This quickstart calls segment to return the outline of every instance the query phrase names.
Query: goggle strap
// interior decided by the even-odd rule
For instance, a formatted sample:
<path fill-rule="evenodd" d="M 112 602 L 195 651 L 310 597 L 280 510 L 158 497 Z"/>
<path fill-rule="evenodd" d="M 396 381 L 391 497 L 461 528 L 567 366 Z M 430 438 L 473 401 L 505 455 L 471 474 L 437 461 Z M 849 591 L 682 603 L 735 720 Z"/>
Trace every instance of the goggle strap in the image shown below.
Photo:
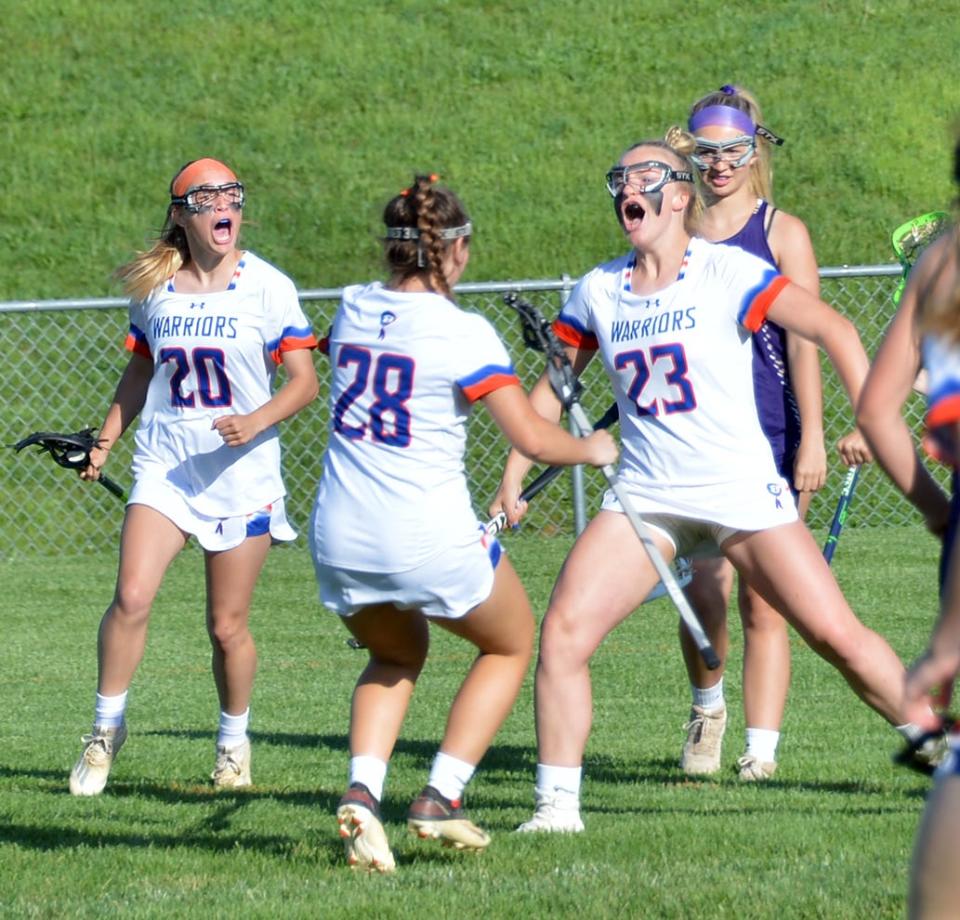
<path fill-rule="evenodd" d="M 420 233 L 418 228 L 410 226 L 403 226 L 399 227 L 386 227 L 385 240 L 419 240 Z M 437 235 L 443 240 L 451 240 L 471 235 L 473 230 L 472 221 L 468 221 L 464 225 L 440 230 Z"/>

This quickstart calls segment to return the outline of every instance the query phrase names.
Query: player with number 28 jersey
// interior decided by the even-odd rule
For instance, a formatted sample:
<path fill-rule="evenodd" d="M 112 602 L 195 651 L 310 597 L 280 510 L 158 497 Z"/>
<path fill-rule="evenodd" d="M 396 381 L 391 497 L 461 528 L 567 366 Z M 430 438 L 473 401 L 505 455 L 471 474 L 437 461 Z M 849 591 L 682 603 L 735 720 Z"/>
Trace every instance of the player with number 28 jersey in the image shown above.
<path fill-rule="evenodd" d="M 445 548 L 475 541 L 479 522 L 472 508 L 464 471 L 467 419 L 472 403 L 500 387 L 519 384 L 508 355 L 492 326 L 484 317 L 463 311 L 441 294 L 389 290 L 380 281 L 346 288 L 329 339 L 332 414 L 327 455 L 317 501 L 318 525 L 314 531 L 316 557 L 328 565 L 378 572 L 403 571 L 417 567 Z"/>

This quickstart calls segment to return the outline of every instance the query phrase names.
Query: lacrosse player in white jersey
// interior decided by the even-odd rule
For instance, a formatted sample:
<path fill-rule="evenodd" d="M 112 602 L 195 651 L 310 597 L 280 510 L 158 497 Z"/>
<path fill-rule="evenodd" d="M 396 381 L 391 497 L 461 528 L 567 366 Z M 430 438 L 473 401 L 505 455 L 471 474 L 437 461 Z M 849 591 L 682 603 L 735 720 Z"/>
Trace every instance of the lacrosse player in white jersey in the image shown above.
<path fill-rule="evenodd" d="M 873 363 L 860 400 L 857 419 L 882 469 L 922 514 L 929 531 L 944 539 L 940 565 L 940 613 L 926 650 L 910 670 L 905 684 L 906 714 L 934 732 L 944 725 L 940 712 L 933 716 L 928 709 L 932 697 L 941 711 L 949 705 L 960 667 L 960 563 L 958 470 L 960 466 L 960 229 L 955 225 L 925 250 L 909 275 L 899 307 Z M 949 753 L 935 775 L 935 785 L 926 802 L 913 853 L 908 912 L 914 920 L 957 916 L 956 876 L 960 866 L 960 728 L 955 722 L 948 737 Z M 952 468 L 952 499 L 948 497 L 921 461 L 901 412 L 922 366 L 927 372 L 927 432 L 924 443 L 929 453 Z M 960 189 L 960 135 L 953 150 L 954 181 Z"/>
<path fill-rule="evenodd" d="M 338 807 L 337 818 L 349 865 L 366 870 L 391 872 L 396 865 L 379 815 L 387 765 L 428 650 L 428 620 L 474 644 L 479 653 L 451 705 L 445 732 L 425 786 L 408 811 L 408 826 L 416 833 L 464 850 L 487 847 L 490 837 L 466 817 L 462 807 L 463 790 L 517 697 L 532 654 L 534 622 L 523 586 L 495 538 L 488 536 L 473 510 L 464 471 L 467 416 L 473 403 L 482 402 L 511 443 L 526 456 L 547 464 L 605 464 L 617 455 L 616 443 L 607 432 L 581 440 L 535 413 L 513 370 L 508 354 L 486 318 L 459 309 L 450 291 L 467 266 L 472 226 L 460 200 L 432 176 L 419 177 L 385 206 L 387 282 L 346 287 L 329 335 L 331 428 L 310 534 L 321 598 L 370 654 L 356 686 L 351 713 L 348 787 Z"/>
<path fill-rule="evenodd" d="M 206 157 L 186 164 L 172 179 L 166 223 L 156 244 L 117 271 L 131 299 L 129 333 L 125 346 L 132 353 L 100 430 L 100 442 L 81 478 L 96 480 L 111 448 L 138 414 L 131 490 L 122 530 L 116 592 L 100 624 L 98 647 L 99 675 L 93 729 L 69 778 L 73 795 L 96 795 L 103 790 L 114 758 L 127 737 L 125 714 L 128 688 L 143 654 L 152 603 L 167 568 L 192 535 L 204 549 L 207 588 L 206 617 L 221 715 L 212 780 L 217 789 L 250 785 L 249 705 L 258 656 L 247 622 L 253 590 L 272 540 L 292 540 L 295 536 L 285 516 L 277 424 L 314 400 L 318 387 L 311 351 L 317 344 L 290 278 L 238 244 L 245 190 L 232 170 L 220 161 Z M 287 380 L 274 392 L 273 383 L 277 366 L 283 365 Z"/>
<path fill-rule="evenodd" d="M 906 735 L 917 728 L 900 725 L 902 664 L 884 639 L 864 626 L 851 611 L 810 533 L 801 521 L 760 424 L 754 398 L 751 337 L 766 317 L 818 343 L 829 355 L 854 402 L 867 369 L 867 356 L 851 323 L 761 259 L 742 250 L 693 237 L 700 210 L 692 136 L 674 127 L 665 139 L 638 143 L 627 151 L 606 177 L 617 217 L 632 248 L 628 254 L 596 268 L 581 279 L 554 325 L 578 373 L 598 351 L 616 392 L 623 434 L 620 478 L 667 559 L 703 548 L 721 551 L 749 583 L 777 608 L 819 654 L 836 666 L 857 694 Z M 608 491 L 601 510 L 577 540 L 560 573 L 542 627 L 535 693 L 538 751 L 535 814 L 522 831 L 580 831 L 581 764 L 592 718 L 589 660 L 605 636 L 638 606 L 659 577 L 613 494 Z M 513 451 L 491 512 L 505 512 L 511 525 L 526 511 L 517 501 L 530 462 Z M 561 407 L 545 376 L 535 386 L 530 399 L 545 418 L 558 419 Z"/>

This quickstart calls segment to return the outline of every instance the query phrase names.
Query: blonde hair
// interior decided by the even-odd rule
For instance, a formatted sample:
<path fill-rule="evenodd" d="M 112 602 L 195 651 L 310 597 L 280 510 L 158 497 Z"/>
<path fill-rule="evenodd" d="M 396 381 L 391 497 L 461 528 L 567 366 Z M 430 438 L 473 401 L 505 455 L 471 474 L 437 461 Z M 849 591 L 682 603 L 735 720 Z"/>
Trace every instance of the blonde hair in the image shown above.
<path fill-rule="evenodd" d="M 725 85 L 722 89 L 706 95 L 693 104 L 690 111 L 691 117 L 701 110 L 711 106 L 725 106 L 733 108 L 747 115 L 755 125 L 760 125 L 762 121 L 761 111 L 755 96 L 749 91 L 736 85 Z M 768 138 L 762 133 L 757 133 L 754 138 L 756 145 L 756 154 L 749 164 L 750 172 L 750 189 L 753 194 L 773 204 L 773 176 L 771 151 L 772 145 Z"/>
<path fill-rule="evenodd" d="M 184 229 L 173 220 L 172 214 L 174 205 L 169 205 L 165 224 L 159 236 L 149 250 L 137 252 L 133 259 L 117 268 L 114 273 L 114 277 L 123 283 L 124 293 L 134 301 L 144 300 L 155 288 L 176 273 L 190 258 L 188 243 Z"/>
<path fill-rule="evenodd" d="M 691 173 L 693 179 L 690 199 L 684 212 L 684 228 L 691 237 L 697 235 L 704 211 L 704 204 L 700 173 L 690 157 L 696 146 L 696 141 L 692 134 L 677 125 L 673 125 L 666 131 L 663 139 L 654 139 L 635 142 L 625 151 L 621 158 L 631 151 L 640 147 L 652 147 L 661 149 L 672 155 L 682 169 Z"/>

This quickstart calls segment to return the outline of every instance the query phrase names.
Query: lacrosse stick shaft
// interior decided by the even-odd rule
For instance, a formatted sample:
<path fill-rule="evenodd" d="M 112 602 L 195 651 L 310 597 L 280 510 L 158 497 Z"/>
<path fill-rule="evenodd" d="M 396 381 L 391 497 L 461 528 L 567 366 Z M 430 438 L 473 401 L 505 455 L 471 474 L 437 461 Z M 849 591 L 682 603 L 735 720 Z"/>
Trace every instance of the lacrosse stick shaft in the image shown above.
<path fill-rule="evenodd" d="M 829 533 L 823 548 L 823 555 L 829 566 L 832 560 L 840 534 L 845 522 L 861 468 L 858 463 L 848 469 L 831 525 Z"/>
<path fill-rule="evenodd" d="M 714 670 L 720 666 L 720 661 L 701 624 L 678 583 L 673 569 L 666 561 L 657 546 L 649 529 L 634 509 L 629 497 L 619 481 L 615 468 L 609 464 L 601 469 L 610 487 L 640 540 L 664 587 L 709 669 Z M 568 405 L 568 411 L 583 435 L 589 435 L 593 430 L 581 406 L 575 400 Z"/>
<path fill-rule="evenodd" d="M 522 492 L 520 496 L 521 501 L 528 502 L 562 473 L 568 467 L 562 466 L 551 466 L 539 474 Z M 619 419 L 618 403 L 614 402 L 597 422 L 593 428 L 598 429 L 607 429 Z M 507 524 L 506 514 L 501 511 L 487 522 L 485 529 L 488 534 L 494 535 L 504 530 Z"/>
<path fill-rule="evenodd" d="M 100 477 L 97 481 L 110 492 L 117 497 L 123 499 L 126 497 L 121 486 L 113 480 L 101 473 Z"/>

